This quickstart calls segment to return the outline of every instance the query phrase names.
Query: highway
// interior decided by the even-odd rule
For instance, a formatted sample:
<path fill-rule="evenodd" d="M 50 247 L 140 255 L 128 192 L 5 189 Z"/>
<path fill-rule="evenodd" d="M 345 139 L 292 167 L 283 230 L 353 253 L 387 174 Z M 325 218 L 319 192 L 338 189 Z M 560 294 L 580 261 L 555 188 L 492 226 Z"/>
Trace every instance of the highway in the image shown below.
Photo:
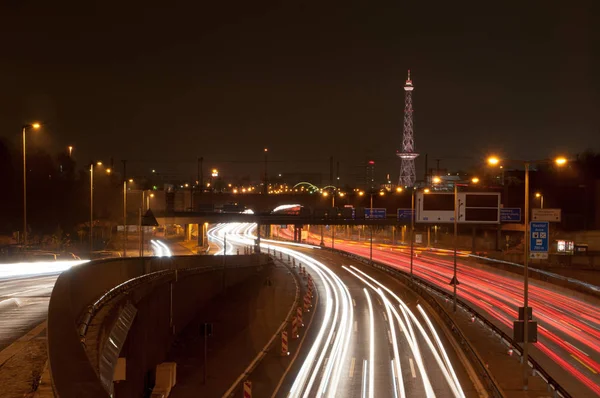
<path fill-rule="evenodd" d="M 55 275 L 35 276 L 24 278 L 13 278 L 0 280 L 0 351 L 25 334 L 46 319 L 49 300 L 51 292 L 58 275 L 54 274 Z"/>
<path fill-rule="evenodd" d="M 558 382 L 575 396 L 595 395 L 600 396 L 600 308 L 598 301 L 592 298 L 585 301 L 570 296 L 565 290 L 553 289 L 548 285 L 530 279 L 530 305 L 533 309 L 533 318 L 538 321 L 538 341 L 530 351 L 532 355 Z M 493 322 L 512 336 L 512 322 L 518 317 L 517 310 L 522 304 L 523 280 L 516 275 L 506 276 L 496 273 L 491 267 L 481 266 L 473 266 L 464 258 L 459 258 L 458 271 L 458 296 L 467 301 L 482 313 L 486 313 Z M 453 288 L 449 283 L 453 273 L 453 260 L 451 255 L 442 253 L 433 254 L 418 249 L 418 254 L 413 260 L 413 268 L 416 275 L 449 291 Z M 405 246 L 373 245 L 373 259 L 408 272 L 410 266 L 410 253 Z M 368 258 L 370 250 L 368 242 L 358 242 L 335 239 L 334 248 L 357 254 Z M 309 241 L 320 242 L 320 235 L 310 235 Z M 291 231 L 281 230 L 279 235 L 291 238 Z M 325 246 L 331 246 L 331 238 L 325 238 Z"/>
<path fill-rule="evenodd" d="M 418 298 L 392 278 L 333 253 L 324 251 L 313 246 L 262 240 L 260 249 L 281 252 L 284 257 L 289 255 L 304 266 L 314 278 L 319 297 L 314 318 L 317 324 L 312 326 L 309 344 L 298 357 L 273 396 L 307 397 L 318 396 L 371 397 L 453 396 L 458 397 L 477 396 L 475 388 L 464 367 L 426 309 L 418 303 Z M 209 239 L 223 248 L 223 236 L 227 234 L 227 252 L 233 252 L 233 246 L 248 246 L 254 243 L 253 224 L 221 224 L 209 231 Z"/>

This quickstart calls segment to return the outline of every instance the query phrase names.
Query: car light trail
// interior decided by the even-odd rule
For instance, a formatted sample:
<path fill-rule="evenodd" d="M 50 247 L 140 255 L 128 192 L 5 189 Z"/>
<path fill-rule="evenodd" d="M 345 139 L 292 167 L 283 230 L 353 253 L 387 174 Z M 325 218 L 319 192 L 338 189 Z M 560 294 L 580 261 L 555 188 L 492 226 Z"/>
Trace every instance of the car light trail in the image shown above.
<path fill-rule="evenodd" d="M 270 245 L 268 240 L 261 240 L 261 249 L 275 250 L 293 257 L 312 271 L 322 281 L 325 307 L 324 316 L 324 321 L 319 330 L 313 344 L 300 368 L 289 393 L 290 397 L 305 397 L 314 396 L 313 389 L 317 387 L 317 396 L 326 395 L 330 397 L 335 397 L 340 381 L 341 370 L 346 362 L 349 343 L 352 335 L 353 315 L 352 299 L 348 289 L 338 276 L 325 265 L 313 258 L 297 251 L 284 247 Z M 228 253 L 231 249 L 229 242 L 243 245 L 254 244 L 255 237 L 251 232 L 256 226 L 252 224 L 232 224 L 228 225 L 220 224 L 208 231 L 209 236 L 214 242 L 219 243 L 223 241 L 222 236 L 227 233 Z M 294 246 L 311 247 L 310 245 L 295 244 Z M 320 382 L 317 386 L 316 381 L 321 376 Z"/>
<path fill-rule="evenodd" d="M 372 277 L 352 265 L 350 268 L 345 267 L 345 269 L 366 283 L 373 289 L 375 289 L 372 284 L 368 283 L 365 279 L 357 275 L 354 271 L 359 273 L 383 289 L 398 301 L 401 310 L 405 315 L 408 314 L 413 322 L 417 327 L 427 344 L 433 354 L 436 361 L 454 394 L 457 397 L 464 398 L 464 393 L 455 376 L 455 373 L 450 363 L 448 370 L 448 368 L 440 356 L 430 338 L 421 324 L 416 317 L 404 302 L 394 293 L 381 283 Z M 433 393 L 433 391 L 428 389 L 427 383 L 425 385 L 425 389 L 428 395 Z M 440 351 L 447 356 L 444 347 L 440 346 Z M 415 356 L 418 366 L 419 364 L 420 356 Z M 413 335 L 414 342 L 416 345 L 416 340 Z M 407 319 L 407 323 L 410 324 Z"/>
<path fill-rule="evenodd" d="M 368 302 L 369 314 L 369 372 L 368 395 L 369 398 L 374 398 L 374 350 L 375 352 L 374 343 L 374 319 L 373 308 L 370 296 L 367 289 L 365 287 L 364 290 Z"/>
<path fill-rule="evenodd" d="M 22 262 L 12 263 L 6 263 L 0 264 L 0 279 L 5 278 L 17 277 L 24 276 L 60 273 L 73 267 L 89 262 L 91 260 L 68 260 L 62 261 L 57 261 Z"/>

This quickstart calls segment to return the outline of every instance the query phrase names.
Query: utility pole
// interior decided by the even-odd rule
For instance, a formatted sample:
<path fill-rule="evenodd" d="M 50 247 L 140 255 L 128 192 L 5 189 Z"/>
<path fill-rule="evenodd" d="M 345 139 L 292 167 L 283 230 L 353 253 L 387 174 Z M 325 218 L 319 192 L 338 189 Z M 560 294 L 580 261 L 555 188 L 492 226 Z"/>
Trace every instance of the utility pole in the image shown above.
<path fill-rule="evenodd" d="M 123 253 L 123 257 L 127 257 L 128 230 L 127 225 L 127 179 L 126 166 L 127 160 L 122 160 L 123 166 L 123 216 L 124 236 Z"/>
<path fill-rule="evenodd" d="M 203 192 L 204 187 L 203 170 L 203 157 L 200 157 L 198 160 L 198 173 L 199 183 L 201 188 L 200 192 Z"/>

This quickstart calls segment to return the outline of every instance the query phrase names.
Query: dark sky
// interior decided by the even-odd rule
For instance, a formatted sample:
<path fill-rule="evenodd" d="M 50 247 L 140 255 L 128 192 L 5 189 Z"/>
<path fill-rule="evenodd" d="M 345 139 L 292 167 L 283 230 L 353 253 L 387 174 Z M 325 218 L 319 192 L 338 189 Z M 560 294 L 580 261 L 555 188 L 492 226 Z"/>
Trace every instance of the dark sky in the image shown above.
<path fill-rule="evenodd" d="M 263 147 L 269 147 L 274 171 L 317 170 L 327 173 L 330 154 L 340 161 L 343 176 L 348 179 L 366 157 L 376 159 L 379 172 L 389 171 L 396 182 L 400 163 L 393 155 L 401 144 L 405 72 L 411 68 L 414 85 L 416 151 L 442 160 L 442 166 L 465 167 L 493 150 L 515 158 L 541 158 L 560 152 L 575 153 L 589 147 L 600 151 L 600 8 L 591 1 L 408 2 L 402 1 L 313 2 L 85 1 L 44 1 L 4 0 L 0 6 L 0 135 L 16 141 L 23 121 L 42 119 L 51 124 L 30 142 L 57 150 L 72 144 L 80 162 L 96 159 L 130 159 L 141 172 L 152 168 L 194 175 L 196 156 L 205 156 L 207 168 L 215 164 L 227 173 L 259 175 Z"/>

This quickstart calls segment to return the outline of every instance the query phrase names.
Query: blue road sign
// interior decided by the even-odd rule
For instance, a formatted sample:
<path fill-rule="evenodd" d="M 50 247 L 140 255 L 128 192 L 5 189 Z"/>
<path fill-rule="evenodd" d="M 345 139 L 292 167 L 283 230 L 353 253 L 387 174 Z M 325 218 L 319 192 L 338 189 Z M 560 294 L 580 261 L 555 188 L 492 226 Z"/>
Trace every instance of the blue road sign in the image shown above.
<path fill-rule="evenodd" d="M 548 258 L 549 236 L 549 222 L 530 222 L 530 258 Z"/>
<path fill-rule="evenodd" d="M 373 214 L 371 214 L 371 208 L 365 208 L 365 218 L 368 219 L 385 219 L 386 217 L 386 209 L 384 208 L 372 208 Z"/>
<path fill-rule="evenodd" d="M 403 209 L 399 208 L 398 210 L 397 208 L 397 216 L 398 220 L 411 220 L 412 213 L 413 213 L 412 209 Z"/>
<path fill-rule="evenodd" d="M 501 208 L 500 211 L 500 218 L 501 222 L 521 222 L 521 209 L 519 208 Z"/>

